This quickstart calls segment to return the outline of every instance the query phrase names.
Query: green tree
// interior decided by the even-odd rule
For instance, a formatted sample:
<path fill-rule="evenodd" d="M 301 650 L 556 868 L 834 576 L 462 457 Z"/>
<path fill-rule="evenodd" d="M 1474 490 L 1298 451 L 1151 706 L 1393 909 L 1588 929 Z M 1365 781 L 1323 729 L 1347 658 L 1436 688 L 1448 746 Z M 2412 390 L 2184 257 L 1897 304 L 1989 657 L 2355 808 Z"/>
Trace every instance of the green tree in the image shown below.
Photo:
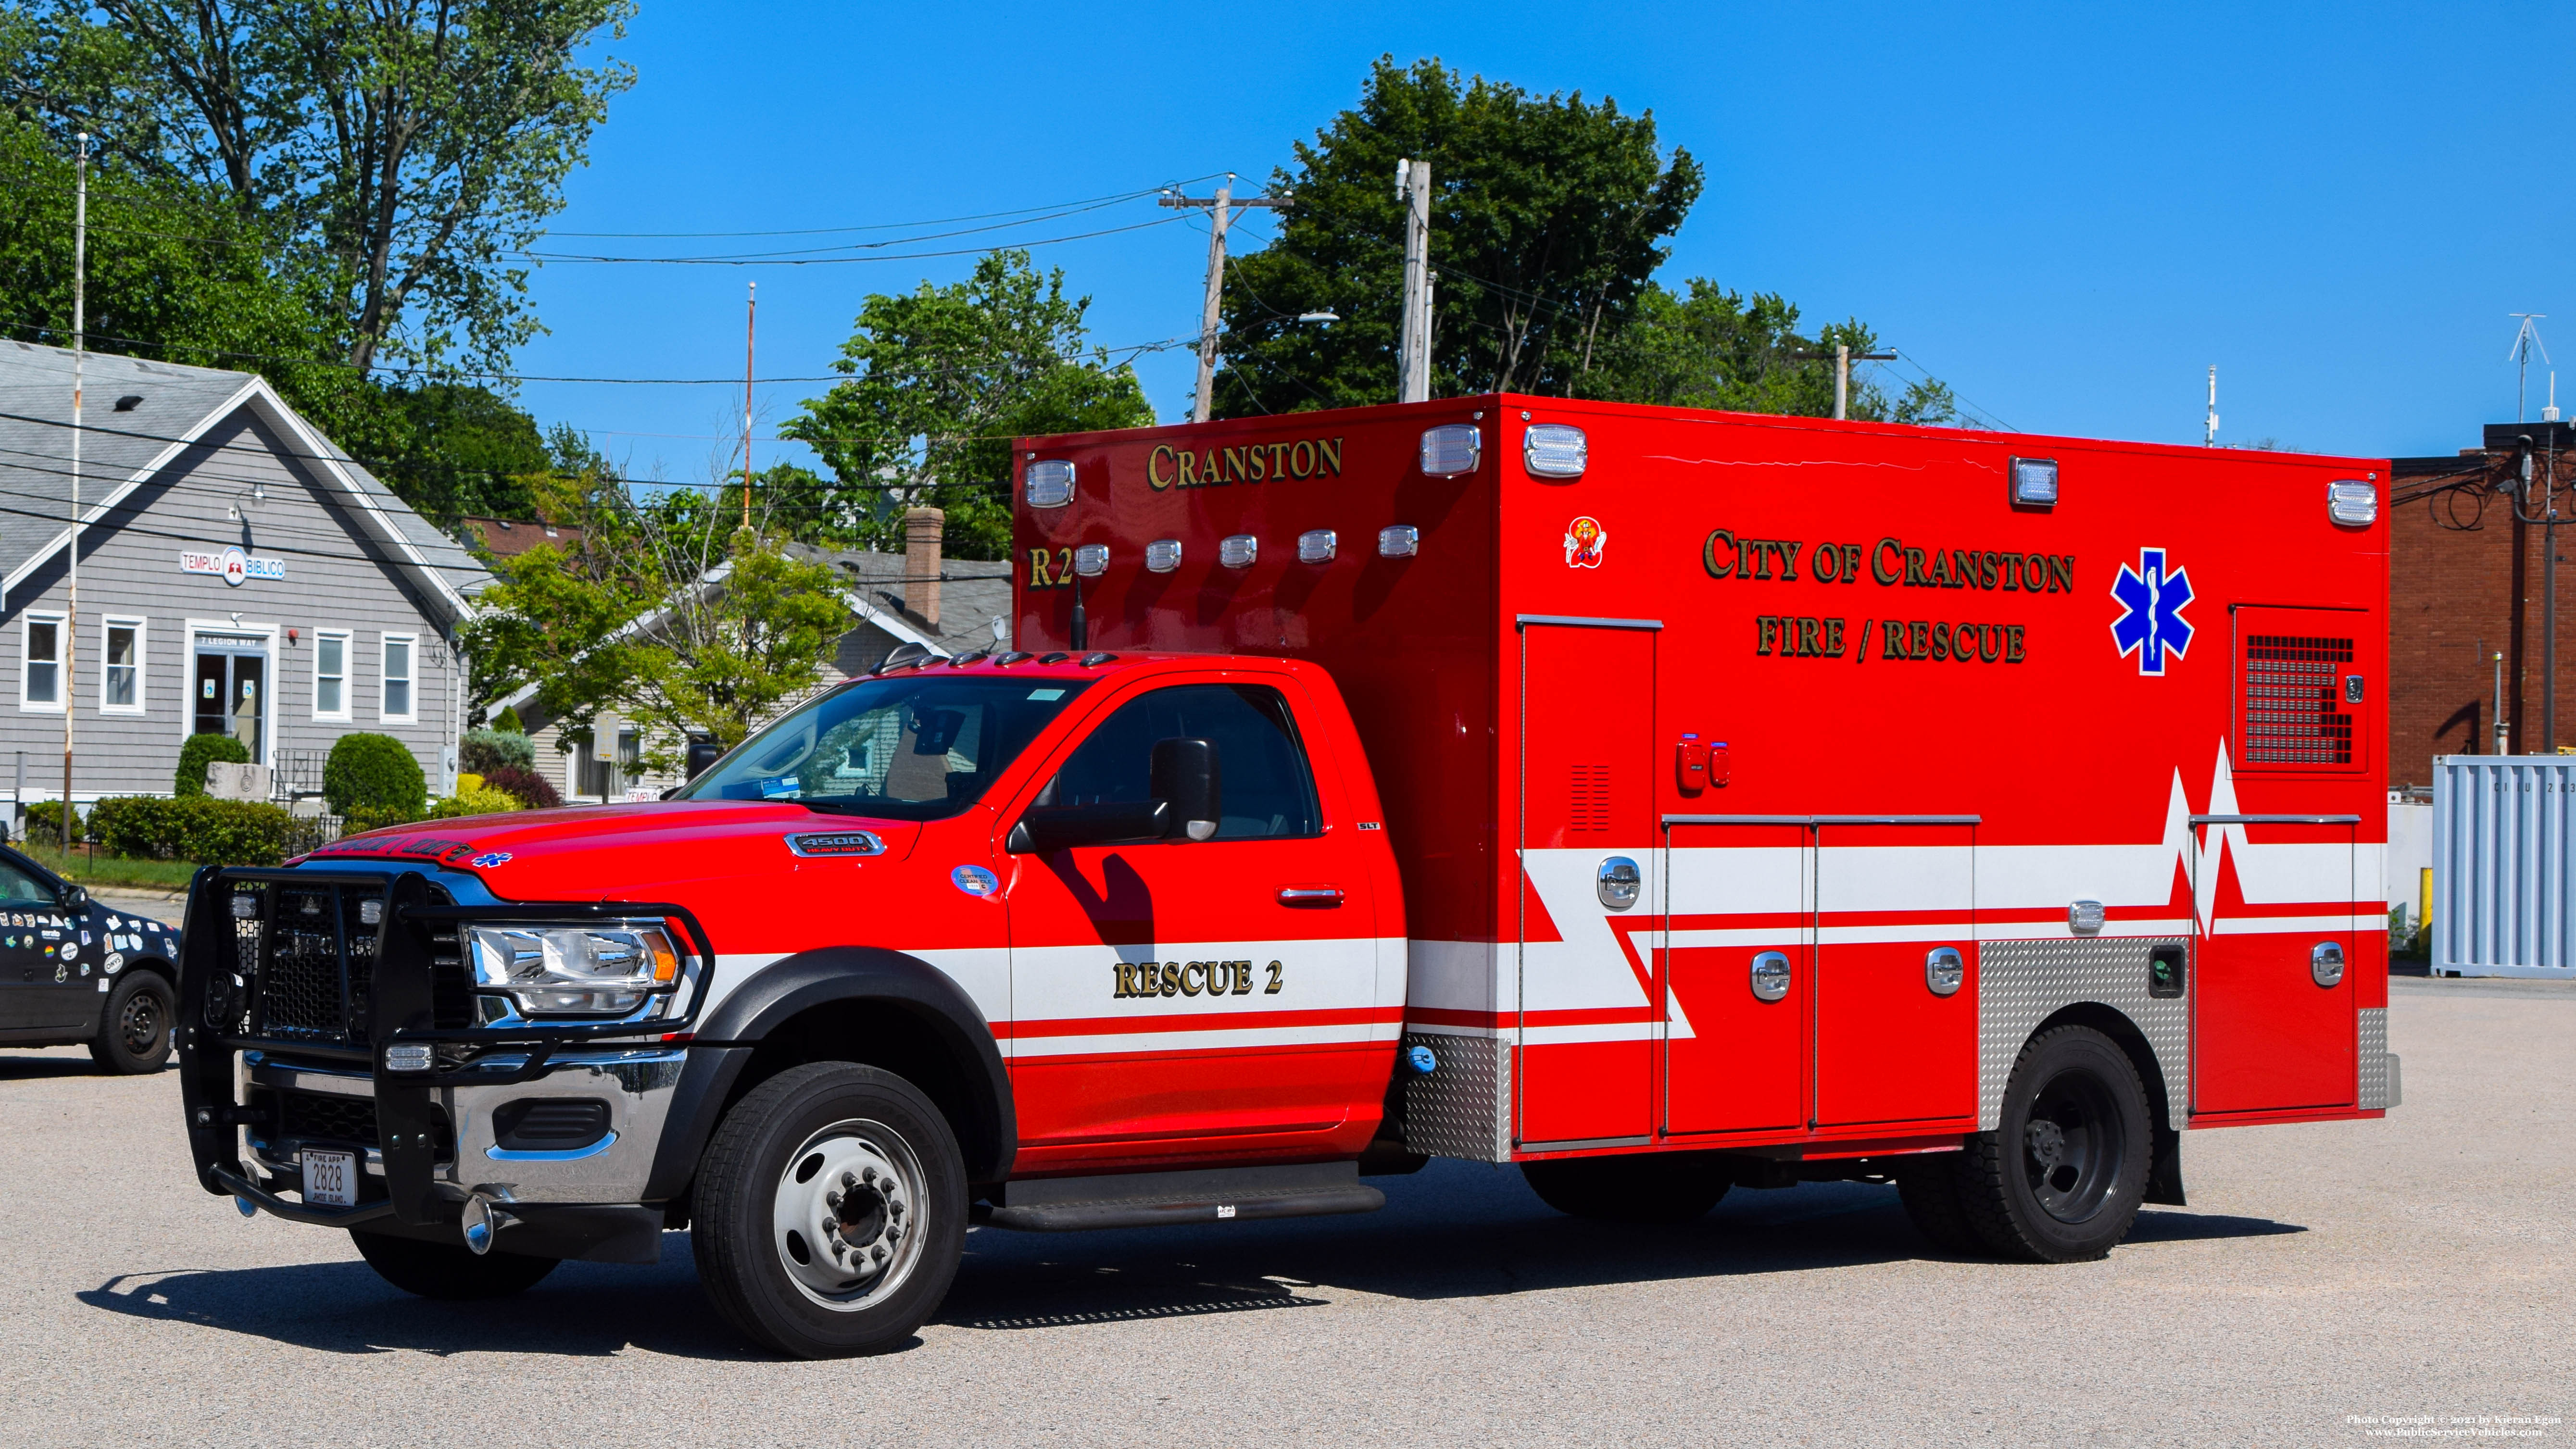
<path fill-rule="evenodd" d="M 968 279 L 942 288 L 925 282 L 910 295 L 870 294 L 834 367 L 848 377 L 778 430 L 813 447 L 835 476 L 829 486 L 783 478 L 803 491 L 791 516 L 799 536 L 900 548 L 902 509 L 925 504 L 946 510 L 943 549 L 954 556 L 987 560 L 1007 555 L 1010 532 L 1009 443 L 1016 436 L 1146 426 L 1155 420 L 1134 373 L 1086 343 L 1084 316 L 1091 299 L 1066 297 L 1061 268 L 1041 274 L 1019 250 L 983 256 Z"/>
<path fill-rule="evenodd" d="M 1776 294 L 1741 295 L 1695 277 L 1679 297 L 1656 282 L 1641 292 L 1626 325 L 1599 344 L 1592 368 L 1578 379 L 1578 395 L 1616 401 L 1773 414 L 1831 416 L 1833 402 L 1835 348 L 1846 344 L 1856 356 L 1879 350 L 1876 333 L 1856 320 L 1825 325 L 1811 338 L 1798 331 L 1799 309 Z M 1948 387 L 1930 378 L 1910 384 L 1891 400 L 1867 365 L 1856 365 L 1847 413 L 1854 419 L 1924 424 L 1947 423 L 1957 415 Z"/>
<path fill-rule="evenodd" d="M 288 269 L 326 285 L 343 359 L 362 376 L 384 359 L 497 371 L 539 325 L 527 302 L 524 252 L 562 202 L 562 185 L 633 71 L 615 60 L 584 68 L 574 56 L 598 37 L 622 35 L 632 0 L 18 0 L 0 22 L 0 96 L 10 109 L 45 126 L 63 152 L 74 130 L 88 130 L 127 169 L 225 196 L 240 219 L 289 254 Z"/>
<path fill-rule="evenodd" d="M 857 623 L 835 568 L 794 552 L 781 532 L 739 525 L 733 499 L 714 489 L 677 488 L 640 500 L 620 481 L 600 473 L 556 486 L 541 502 L 551 516 L 584 529 L 577 551 L 546 544 L 495 565 L 500 580 L 481 595 L 463 644 L 475 663 L 475 692 L 487 700 L 535 681 L 538 705 L 570 732 L 589 728 L 604 709 L 638 725 L 647 768 L 671 770 L 687 735 L 706 732 L 730 747 L 818 682 L 842 635 Z"/>
<path fill-rule="evenodd" d="M 1225 312 L 1227 365 L 1215 397 L 1223 416 L 1387 402 L 1396 394 L 1394 355 L 1402 293 L 1403 211 L 1393 186 L 1399 158 L 1425 159 L 1432 175 L 1433 393 L 1448 396 L 1493 391 L 1571 393 L 1603 336 L 1618 333 L 1702 187 L 1702 170 L 1685 149 L 1660 153 L 1652 112 L 1626 116 L 1612 99 L 1590 104 L 1580 94 L 1537 96 L 1481 77 L 1465 82 L 1434 58 L 1403 68 L 1384 56 L 1374 64 L 1358 104 L 1296 148 L 1296 165 L 1275 172 L 1271 190 L 1286 197 L 1275 242 L 1231 265 Z M 1333 310 L 1342 320 L 1328 327 L 1297 324 L 1298 313 Z"/>

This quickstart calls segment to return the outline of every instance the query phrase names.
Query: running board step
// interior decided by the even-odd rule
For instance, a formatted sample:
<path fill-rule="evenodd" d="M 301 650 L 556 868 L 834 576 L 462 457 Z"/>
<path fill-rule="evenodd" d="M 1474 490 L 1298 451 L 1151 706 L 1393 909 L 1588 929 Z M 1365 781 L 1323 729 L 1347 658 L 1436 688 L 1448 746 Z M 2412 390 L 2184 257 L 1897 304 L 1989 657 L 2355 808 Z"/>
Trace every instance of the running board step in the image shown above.
<path fill-rule="evenodd" d="M 1385 1204 L 1382 1192 L 1358 1182 L 1356 1162 L 1262 1167 L 1029 1180 L 1006 1183 L 999 1191 L 989 1225 L 1018 1231 L 1057 1232 L 1374 1212 Z"/>

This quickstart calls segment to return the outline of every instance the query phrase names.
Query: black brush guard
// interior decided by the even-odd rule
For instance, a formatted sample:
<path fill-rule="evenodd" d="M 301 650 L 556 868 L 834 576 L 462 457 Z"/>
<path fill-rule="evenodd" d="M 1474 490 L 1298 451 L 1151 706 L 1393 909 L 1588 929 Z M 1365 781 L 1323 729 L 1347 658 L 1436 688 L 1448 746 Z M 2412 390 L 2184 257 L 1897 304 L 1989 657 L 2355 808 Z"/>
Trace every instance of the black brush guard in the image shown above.
<path fill-rule="evenodd" d="M 192 879 L 181 942 L 178 1039 L 182 1093 L 192 1157 L 207 1192 L 240 1198 L 291 1222 L 348 1227 L 388 1218 L 415 1227 L 452 1220 L 456 1205 L 437 1189 L 433 1091 L 445 1086 L 509 1086 L 541 1075 L 557 1050 L 598 1041 L 682 1037 L 693 1028 L 713 974 L 714 950 L 695 917 L 677 904 L 612 902 L 461 907 L 436 900 L 420 872 L 309 872 L 269 868 L 205 867 Z M 435 1019 L 437 926 L 465 923 L 566 922 L 660 918 L 677 926 L 702 965 L 683 1012 L 648 1023 L 602 1022 L 533 1027 L 440 1027 Z M 315 1207 L 282 1197 L 246 1174 L 234 1129 L 262 1121 L 236 1098 L 234 1058 L 247 1049 L 365 1067 L 371 1075 L 387 1198 L 347 1208 Z M 281 886 L 331 888 L 341 893 L 368 893 L 383 902 L 361 1009 L 348 971 L 355 953 L 341 946 L 342 996 L 348 1029 L 338 1041 L 268 1032 L 262 994 L 280 936 L 274 914 Z M 396 1073 L 384 1066 L 384 1052 L 395 1043 L 427 1043 L 467 1062 L 505 1052 L 525 1059 L 511 1072 L 440 1070 Z M 231 887 L 244 881 L 270 884 L 260 895 L 258 954 L 244 971 Z"/>

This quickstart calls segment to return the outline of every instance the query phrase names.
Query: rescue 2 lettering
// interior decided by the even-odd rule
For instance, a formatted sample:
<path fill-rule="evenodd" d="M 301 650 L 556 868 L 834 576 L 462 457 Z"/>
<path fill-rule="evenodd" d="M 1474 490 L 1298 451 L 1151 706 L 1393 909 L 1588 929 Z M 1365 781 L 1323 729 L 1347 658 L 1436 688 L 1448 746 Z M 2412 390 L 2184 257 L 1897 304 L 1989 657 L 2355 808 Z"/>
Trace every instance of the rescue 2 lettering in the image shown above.
<path fill-rule="evenodd" d="M 1206 448 L 1202 452 L 1158 444 L 1148 456 L 1148 482 L 1155 491 L 1316 477 L 1340 477 L 1342 470 L 1343 438 L 1336 437 Z"/>
<path fill-rule="evenodd" d="M 1255 977 L 1254 963 L 1249 960 L 1219 961 L 1114 963 L 1114 999 L 1189 996 L 1250 995 Z M 1267 965 L 1267 981 L 1262 994 L 1276 994 L 1283 989 L 1283 964 L 1274 960 Z"/>
<path fill-rule="evenodd" d="M 1864 570 L 1881 586 L 1969 588 L 2010 592 L 2074 592 L 2075 556 L 1973 549 L 1912 546 L 1895 537 L 1884 537 L 1868 548 L 1852 543 L 1819 543 L 1809 556 L 1804 541 L 1742 538 L 1729 529 L 1713 529 L 1703 542 L 1703 567 L 1712 579 L 1797 581 L 1801 556 L 1806 558 L 1810 577 L 1817 582 L 1858 583 Z"/>

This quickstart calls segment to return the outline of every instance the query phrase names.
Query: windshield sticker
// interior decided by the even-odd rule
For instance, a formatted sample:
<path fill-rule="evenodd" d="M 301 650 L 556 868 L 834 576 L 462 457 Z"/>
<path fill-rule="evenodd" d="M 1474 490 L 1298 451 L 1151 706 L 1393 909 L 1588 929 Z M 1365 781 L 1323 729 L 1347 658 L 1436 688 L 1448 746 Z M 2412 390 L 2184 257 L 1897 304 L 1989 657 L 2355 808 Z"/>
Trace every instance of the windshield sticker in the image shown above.
<path fill-rule="evenodd" d="M 761 780 L 758 786 L 763 799 L 796 794 L 800 787 L 800 779 L 794 775 Z"/>

